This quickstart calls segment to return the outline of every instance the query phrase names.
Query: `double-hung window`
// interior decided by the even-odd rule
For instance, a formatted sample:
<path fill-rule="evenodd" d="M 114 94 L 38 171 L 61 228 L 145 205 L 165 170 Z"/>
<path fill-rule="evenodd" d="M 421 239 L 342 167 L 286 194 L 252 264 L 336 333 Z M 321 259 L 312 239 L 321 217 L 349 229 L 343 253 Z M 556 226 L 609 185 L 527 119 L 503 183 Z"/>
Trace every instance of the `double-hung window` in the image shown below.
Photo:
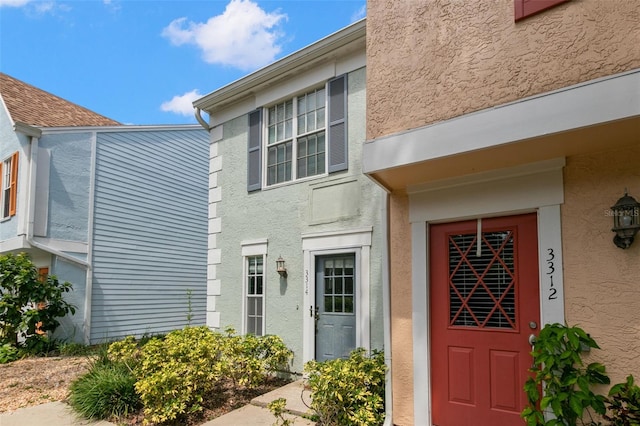
<path fill-rule="evenodd" d="M 260 255 L 256 256 L 246 256 L 246 278 L 245 282 L 246 288 L 246 316 L 245 321 L 247 334 L 253 334 L 257 336 L 262 336 L 264 332 L 264 256 Z"/>
<path fill-rule="evenodd" d="M 323 175 L 348 169 L 347 130 L 347 81 L 346 74 L 328 81 L 325 85 L 287 99 L 276 104 L 257 109 L 249 114 L 248 151 L 248 179 L 247 188 L 250 193 L 263 188 L 310 177 Z"/>
<path fill-rule="evenodd" d="M 267 132 L 268 136 L 267 151 L 267 186 L 306 177 L 326 173 L 326 138 L 325 134 L 326 122 L 326 91 L 324 87 L 267 108 Z"/>
<path fill-rule="evenodd" d="M 15 152 L 14 154 L 0 163 L 0 186 L 1 190 L 0 197 L 0 219 L 4 219 L 16 215 L 17 193 L 18 163 L 19 153 Z"/>

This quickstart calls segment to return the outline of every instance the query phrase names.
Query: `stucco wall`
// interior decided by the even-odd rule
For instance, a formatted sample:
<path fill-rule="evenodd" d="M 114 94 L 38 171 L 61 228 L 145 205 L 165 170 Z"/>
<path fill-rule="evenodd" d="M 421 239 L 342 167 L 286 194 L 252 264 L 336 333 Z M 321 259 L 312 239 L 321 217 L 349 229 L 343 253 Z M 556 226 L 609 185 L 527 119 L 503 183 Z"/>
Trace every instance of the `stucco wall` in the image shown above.
<path fill-rule="evenodd" d="M 397 425 L 411 425 L 413 421 L 413 349 L 412 326 L 412 303 L 411 244 L 411 227 L 409 221 L 409 200 L 406 194 L 391 194 L 389 200 L 390 272 L 392 278 L 391 291 L 391 316 L 393 320 L 391 324 L 393 408 L 393 422 Z"/>
<path fill-rule="evenodd" d="M 367 139 L 421 126 L 463 114 L 596 78 L 640 67 L 640 3 L 626 0 L 591 0 L 571 1 L 515 23 L 513 0 L 479 1 L 432 1 L 424 2 L 382 0 L 368 2 L 367 33 L 368 98 Z"/>
<path fill-rule="evenodd" d="M 625 187 L 636 200 L 640 200 L 640 146 L 635 145 L 622 151 L 613 151 L 569 157 L 565 169 L 565 203 L 562 207 L 564 272 L 566 321 L 570 325 L 578 325 L 593 336 L 603 350 L 592 350 L 591 359 L 605 364 L 613 383 L 622 382 L 628 373 L 637 376 L 640 371 L 640 294 L 640 234 L 629 249 L 623 250 L 613 244 L 612 217 L 607 214 L 610 208 L 623 195 Z"/>
<path fill-rule="evenodd" d="M 220 328 L 232 326 L 240 332 L 242 321 L 243 259 L 241 253 L 242 241 L 268 239 L 268 252 L 265 262 L 266 333 L 280 335 L 295 354 L 293 371 L 302 371 L 303 336 L 303 315 L 308 315 L 308 307 L 303 306 L 304 290 L 304 260 L 302 254 L 302 234 L 363 228 L 373 226 L 371 254 L 370 316 L 371 344 L 373 348 L 383 348 L 382 290 L 381 263 L 383 238 L 382 230 L 384 191 L 361 173 L 362 144 L 365 139 L 365 69 L 360 69 L 349 74 L 348 82 L 349 170 L 314 179 L 294 183 L 247 194 L 247 116 L 242 116 L 224 124 L 222 141 L 218 142 L 218 154 L 221 159 L 222 168 L 217 177 L 217 182 L 222 194 L 216 210 L 221 220 L 221 231 L 216 240 L 221 259 L 215 273 L 220 281 L 220 294 L 215 301 L 215 310 L 220 313 Z M 288 275 L 287 280 L 281 280 L 275 269 L 275 261 L 280 255 L 285 259 Z"/>

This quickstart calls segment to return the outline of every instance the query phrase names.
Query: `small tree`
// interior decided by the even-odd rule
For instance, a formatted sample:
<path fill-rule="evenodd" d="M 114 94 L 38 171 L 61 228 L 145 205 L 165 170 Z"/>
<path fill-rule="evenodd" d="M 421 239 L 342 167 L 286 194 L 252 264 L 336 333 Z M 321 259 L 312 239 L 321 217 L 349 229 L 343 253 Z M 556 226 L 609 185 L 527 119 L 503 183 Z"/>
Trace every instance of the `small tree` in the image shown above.
<path fill-rule="evenodd" d="M 60 325 L 58 319 L 70 313 L 75 314 L 75 307 L 63 299 L 63 294 L 72 290 L 72 286 L 69 282 L 60 283 L 56 277 L 49 275 L 40 277 L 37 269 L 27 254 L 21 253 L 17 255 L 9 254 L 0 256 L 0 342 L 9 343 L 17 347 L 19 335 L 28 341 L 41 338 L 35 331 L 52 332 Z"/>

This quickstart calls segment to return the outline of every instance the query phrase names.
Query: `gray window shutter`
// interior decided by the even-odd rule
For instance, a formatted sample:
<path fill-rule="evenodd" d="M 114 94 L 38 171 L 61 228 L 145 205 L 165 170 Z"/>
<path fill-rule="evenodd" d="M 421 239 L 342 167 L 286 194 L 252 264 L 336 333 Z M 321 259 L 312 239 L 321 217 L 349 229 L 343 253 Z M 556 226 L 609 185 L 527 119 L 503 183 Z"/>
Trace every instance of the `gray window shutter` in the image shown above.
<path fill-rule="evenodd" d="M 249 114 L 248 146 L 247 181 L 247 188 L 248 192 L 256 191 L 261 189 L 261 150 L 262 128 L 262 109 L 257 109 Z"/>
<path fill-rule="evenodd" d="M 329 119 L 328 140 L 328 172 L 331 173 L 348 169 L 348 150 L 347 127 L 347 85 L 346 74 L 329 81 L 328 91 L 329 95 L 329 108 L 328 115 Z"/>

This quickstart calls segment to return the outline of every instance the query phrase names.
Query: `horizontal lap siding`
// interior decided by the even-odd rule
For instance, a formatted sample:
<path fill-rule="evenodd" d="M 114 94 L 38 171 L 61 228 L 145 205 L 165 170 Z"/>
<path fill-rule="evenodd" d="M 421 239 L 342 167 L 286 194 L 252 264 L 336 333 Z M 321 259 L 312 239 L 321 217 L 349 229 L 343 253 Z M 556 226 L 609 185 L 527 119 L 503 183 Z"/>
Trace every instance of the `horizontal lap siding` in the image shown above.
<path fill-rule="evenodd" d="M 162 333 L 185 326 L 189 312 L 187 293 L 191 290 L 191 324 L 205 324 L 206 296 L 208 170 L 208 134 L 202 130 L 184 130 L 180 131 L 139 131 L 115 133 L 97 133 L 96 172 L 93 234 L 93 284 L 91 338 L 92 342 L 117 339 L 123 336 Z"/>

